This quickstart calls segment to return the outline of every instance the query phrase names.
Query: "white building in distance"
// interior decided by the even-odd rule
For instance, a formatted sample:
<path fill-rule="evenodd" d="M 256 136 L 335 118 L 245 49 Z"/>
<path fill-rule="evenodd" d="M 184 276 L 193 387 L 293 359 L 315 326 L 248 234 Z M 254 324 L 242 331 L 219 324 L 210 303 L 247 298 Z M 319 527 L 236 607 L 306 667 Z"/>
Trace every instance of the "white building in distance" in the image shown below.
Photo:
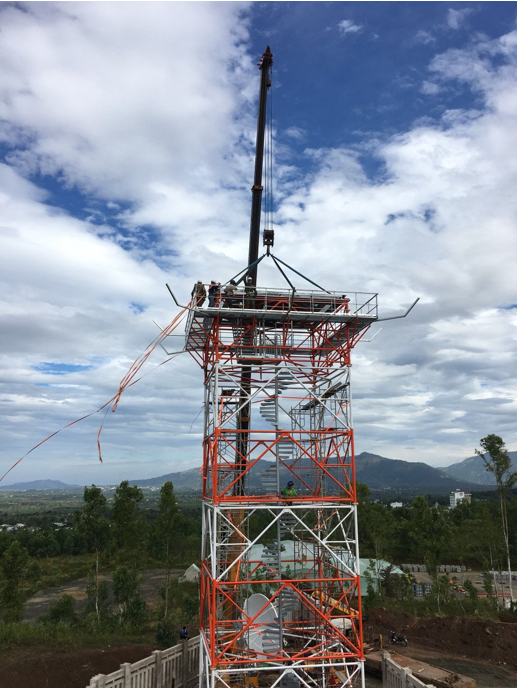
<path fill-rule="evenodd" d="M 470 504 L 471 500 L 471 495 L 472 494 L 457 490 L 450 493 L 449 500 L 449 509 L 455 508 L 459 504 L 464 501 Z"/>

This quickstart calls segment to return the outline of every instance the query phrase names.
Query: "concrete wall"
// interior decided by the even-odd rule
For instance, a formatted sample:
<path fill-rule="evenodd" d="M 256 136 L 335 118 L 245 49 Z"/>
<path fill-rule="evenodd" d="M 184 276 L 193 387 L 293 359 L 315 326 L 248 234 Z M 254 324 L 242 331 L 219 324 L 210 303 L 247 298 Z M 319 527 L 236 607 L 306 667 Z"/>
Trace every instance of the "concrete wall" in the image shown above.
<path fill-rule="evenodd" d="M 92 678 L 88 688 L 191 688 L 198 684 L 199 670 L 199 636 L 183 642 L 163 651 L 155 650 L 151 656 L 132 664 L 126 663 L 121 665 L 120 669 L 108 675 L 101 674 Z"/>
<path fill-rule="evenodd" d="M 427 684 L 425 684 L 419 679 L 413 675 L 411 669 L 401 667 L 395 662 L 391 658 L 390 654 L 385 651 L 382 654 L 382 672 L 383 688 L 435 688 Z"/>

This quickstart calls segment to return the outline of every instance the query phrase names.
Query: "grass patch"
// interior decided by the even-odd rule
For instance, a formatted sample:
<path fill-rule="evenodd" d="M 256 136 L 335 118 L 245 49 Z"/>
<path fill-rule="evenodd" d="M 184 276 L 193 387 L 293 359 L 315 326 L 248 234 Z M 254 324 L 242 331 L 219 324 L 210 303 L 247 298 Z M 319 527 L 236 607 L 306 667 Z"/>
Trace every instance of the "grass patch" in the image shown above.
<path fill-rule="evenodd" d="M 59 586 L 88 576 L 94 562 L 94 554 L 86 554 L 84 555 L 62 555 L 52 558 L 42 558 L 37 560 L 43 570 L 42 575 L 37 584 L 39 589 Z"/>

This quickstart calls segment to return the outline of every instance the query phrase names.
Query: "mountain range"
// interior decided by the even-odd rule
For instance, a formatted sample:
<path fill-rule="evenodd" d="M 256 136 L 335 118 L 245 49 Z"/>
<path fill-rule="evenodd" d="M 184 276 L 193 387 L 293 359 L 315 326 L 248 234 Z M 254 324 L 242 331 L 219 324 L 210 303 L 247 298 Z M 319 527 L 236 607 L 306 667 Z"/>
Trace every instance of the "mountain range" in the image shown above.
<path fill-rule="evenodd" d="M 463 461 L 441 468 L 434 468 L 423 462 L 412 462 L 388 458 L 367 452 L 363 452 L 356 456 L 356 478 L 358 482 L 365 483 L 371 490 L 384 491 L 408 490 L 429 493 L 444 494 L 456 489 L 467 491 L 481 491 L 494 488 L 495 482 L 493 475 L 486 471 L 481 456 L 472 456 Z M 200 468 L 196 467 L 188 470 L 166 474 L 155 478 L 132 480 L 130 484 L 142 487 L 160 487 L 167 481 L 171 480 L 176 491 L 201 491 L 201 479 Z M 0 490 L 48 490 L 78 488 L 78 485 L 68 485 L 58 480 L 38 480 L 4 486 L 0 484 Z M 261 460 L 256 463 L 250 471 L 248 488 L 261 490 L 261 475 L 272 463 Z M 286 468 L 280 470 L 280 481 L 283 485 L 291 477 Z M 512 470 L 517 470 L 517 451 L 513 451 L 508 453 L 512 461 Z"/>
<path fill-rule="evenodd" d="M 488 483 L 463 479 L 460 475 L 452 476 L 443 469 L 434 468 L 422 462 L 412 462 L 387 458 L 366 451 L 356 456 L 356 478 L 358 482 L 365 483 L 371 490 L 417 490 L 439 494 L 443 494 L 458 489 L 469 491 L 485 490 Z M 199 468 L 172 473 L 145 480 L 134 480 L 129 483 L 143 487 L 159 487 L 167 481 L 172 481 L 175 491 L 188 490 L 201 490 L 201 477 Z M 261 474 L 273 464 L 268 461 L 259 460 L 249 472 L 248 485 L 250 489 L 261 489 Z M 283 486 L 292 476 L 287 469 L 280 469 L 280 482 Z"/>
<path fill-rule="evenodd" d="M 26 482 L 16 483 L 9 485 L 0 485 L 0 490 L 5 491 L 18 491 L 22 490 L 33 491 L 79 488 L 82 486 L 76 485 L 72 485 L 61 482 L 63 481 L 47 479 L 45 480 L 37 480 Z"/>
<path fill-rule="evenodd" d="M 495 478 L 493 474 L 486 471 L 482 457 L 475 455 L 462 461 L 443 468 L 442 470 L 448 474 L 459 479 L 486 485 L 495 485 Z M 517 471 L 517 450 L 508 452 L 512 462 L 511 471 Z"/>

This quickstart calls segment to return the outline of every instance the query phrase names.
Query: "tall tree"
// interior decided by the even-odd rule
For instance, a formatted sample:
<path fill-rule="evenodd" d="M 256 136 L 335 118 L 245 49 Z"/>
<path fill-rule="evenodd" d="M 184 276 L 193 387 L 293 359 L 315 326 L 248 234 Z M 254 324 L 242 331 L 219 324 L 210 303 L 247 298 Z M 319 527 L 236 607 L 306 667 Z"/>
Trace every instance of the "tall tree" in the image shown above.
<path fill-rule="evenodd" d="M 480 440 L 480 443 L 483 451 L 476 449 L 475 451 L 483 460 L 486 470 L 494 475 L 496 481 L 499 503 L 503 536 L 505 543 L 509 580 L 510 598 L 513 606 L 514 601 L 512 584 L 510 550 L 509 545 L 509 536 L 507 504 L 509 490 L 517 483 L 517 472 L 510 470 L 512 466 L 511 460 L 502 438 L 494 434 L 490 434 Z"/>
<path fill-rule="evenodd" d="M 451 530 L 448 520 L 448 510 L 443 507 L 429 507 L 428 502 L 422 495 L 413 500 L 410 516 L 410 521 L 408 525 L 408 534 L 413 544 L 413 550 L 416 555 L 422 558 L 428 572 L 432 578 L 437 597 L 438 610 L 440 613 L 440 589 L 438 583 L 438 567 L 443 557 L 450 548 Z"/>
<path fill-rule="evenodd" d="M 76 524 L 77 529 L 84 535 L 90 547 L 95 553 L 95 611 L 99 619 L 99 566 L 100 554 L 107 544 L 108 538 L 108 525 L 106 499 L 99 487 L 92 485 L 92 488 L 84 487 L 83 499 L 84 503 L 82 511 L 78 514 Z"/>
<path fill-rule="evenodd" d="M 139 592 L 139 588 L 141 580 L 136 572 L 126 566 L 119 566 L 113 574 L 113 592 L 115 600 L 120 606 L 121 614 L 121 622 L 126 622 L 135 627 L 140 626 L 145 622 L 146 616 L 146 604 Z"/>
<path fill-rule="evenodd" d="M 169 598 L 169 592 L 172 564 L 174 553 L 174 542 L 177 535 L 177 530 L 179 519 L 179 512 L 171 480 L 167 481 L 163 486 L 160 493 L 159 516 L 157 520 L 156 531 L 158 541 L 162 546 L 165 558 L 166 570 L 166 578 L 164 600 L 164 618 L 168 616 Z"/>
<path fill-rule="evenodd" d="M 2 605 L 2 613 L 5 622 L 17 621 L 21 620 L 23 611 L 24 603 L 23 584 L 25 583 L 30 562 L 29 555 L 27 551 L 18 541 L 14 541 L 5 552 L 0 562 L 0 566 L 3 580 L 0 594 L 0 598 Z"/>
<path fill-rule="evenodd" d="M 133 566 L 141 554 L 145 543 L 145 523 L 140 509 L 140 505 L 144 497 L 142 490 L 137 486 L 130 486 L 128 481 L 123 481 L 116 489 L 111 513 L 113 542 L 119 548 L 118 559 Z"/>

